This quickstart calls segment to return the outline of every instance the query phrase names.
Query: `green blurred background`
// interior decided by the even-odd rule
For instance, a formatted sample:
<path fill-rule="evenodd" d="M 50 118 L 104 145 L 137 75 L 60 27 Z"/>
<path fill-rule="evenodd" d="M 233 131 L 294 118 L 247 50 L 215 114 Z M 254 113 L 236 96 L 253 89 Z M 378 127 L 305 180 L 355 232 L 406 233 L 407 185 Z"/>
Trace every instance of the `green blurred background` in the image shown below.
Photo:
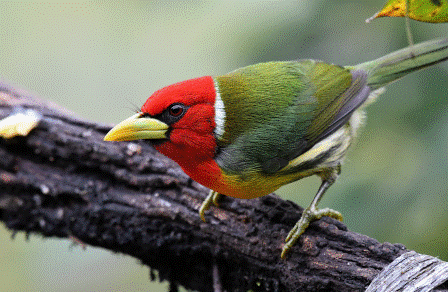
<path fill-rule="evenodd" d="M 243 66 L 263 61 L 311 58 L 347 65 L 374 59 L 407 45 L 403 19 L 378 19 L 367 25 L 364 20 L 379 10 L 386 1 L 301 0 L 291 1 L 96 1 L 69 3 L 0 1 L 0 76 L 59 104 L 88 119 L 112 124 L 127 118 L 155 90 L 175 82 L 204 75 L 219 75 Z M 329 191 L 321 204 L 342 211 L 348 228 L 383 241 L 404 243 L 408 248 L 448 260 L 447 238 L 448 222 L 447 186 L 448 162 L 448 93 L 446 89 L 448 64 L 442 64 L 428 70 L 416 73 L 388 87 L 385 94 L 368 109 L 368 122 L 346 160 L 339 180 Z M 149 283 L 148 269 L 129 257 L 90 247 L 85 251 L 78 247 L 70 248 L 69 240 L 45 239 L 33 234 L 27 242 L 21 232 L 12 241 L 10 232 L 0 223 L 0 291 L 166 291 L 167 283 Z M 278 190 L 279 194 L 304 206 L 309 204 L 319 185 L 318 178 L 309 178 Z M 426 24 L 413 21 L 411 25 L 416 42 L 446 36 L 447 24 Z"/>

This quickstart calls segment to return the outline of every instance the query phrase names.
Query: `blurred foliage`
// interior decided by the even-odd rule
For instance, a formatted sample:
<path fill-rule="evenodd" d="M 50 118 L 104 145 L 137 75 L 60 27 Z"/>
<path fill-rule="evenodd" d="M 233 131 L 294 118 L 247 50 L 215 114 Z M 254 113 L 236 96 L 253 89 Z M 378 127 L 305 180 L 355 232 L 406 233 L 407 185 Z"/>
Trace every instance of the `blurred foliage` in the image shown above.
<path fill-rule="evenodd" d="M 278 1 L 159 1 L 96 1 L 73 3 L 29 2 L 0 1 L 0 76 L 31 90 L 89 119 L 109 123 L 116 123 L 128 117 L 155 90 L 175 82 L 199 76 L 223 74 L 240 67 L 263 61 L 313 58 L 344 65 L 354 64 L 377 58 L 407 45 L 404 20 L 396 18 L 380 19 L 367 25 L 364 20 L 378 10 L 383 1 L 314 0 Z M 382 241 L 399 242 L 412 249 L 448 260 L 447 238 L 448 220 L 447 204 L 448 162 L 447 63 L 407 77 L 390 86 L 374 105 L 368 108 L 366 126 L 346 159 L 340 179 L 329 191 L 320 205 L 341 211 L 349 228 Z M 70 242 L 66 240 L 41 240 L 39 236 L 32 236 L 27 244 L 22 234 L 11 240 L 11 232 L 1 228 L 0 233 L 0 291 L 42 290 L 47 291 L 166 291 L 168 284 L 149 284 L 148 270 L 132 259 L 89 247 L 84 252 L 79 248 L 69 249 Z M 304 206 L 309 204 L 319 185 L 318 178 L 309 178 L 279 189 L 279 194 Z M 415 42 L 446 36 L 447 26 L 411 22 Z"/>

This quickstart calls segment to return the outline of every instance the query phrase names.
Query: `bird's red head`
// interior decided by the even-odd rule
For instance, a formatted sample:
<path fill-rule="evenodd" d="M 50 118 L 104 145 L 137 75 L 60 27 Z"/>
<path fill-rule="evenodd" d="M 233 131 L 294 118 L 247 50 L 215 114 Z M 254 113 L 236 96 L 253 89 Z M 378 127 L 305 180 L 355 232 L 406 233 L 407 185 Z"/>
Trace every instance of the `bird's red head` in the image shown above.
<path fill-rule="evenodd" d="M 161 121 L 169 126 L 167 133 L 167 139 L 158 140 L 154 143 L 157 150 L 181 164 L 186 163 L 191 163 L 192 160 L 197 161 L 203 158 L 209 159 L 213 157 L 216 146 L 216 141 L 214 136 L 215 122 L 214 118 L 215 114 L 214 106 L 215 102 L 216 92 L 213 77 L 207 76 L 176 83 L 161 89 L 153 93 L 147 100 L 141 109 L 143 114 Z"/>
<path fill-rule="evenodd" d="M 170 85 L 157 91 L 147 99 L 140 112 L 116 125 L 103 139 L 110 141 L 126 141 L 140 139 L 148 139 L 152 141 L 155 148 L 163 154 L 176 161 L 191 178 L 204 185 L 211 188 L 218 188 L 221 172 L 214 159 L 217 145 L 215 135 L 215 105 L 217 95 L 213 78 L 206 76 Z M 222 102 L 218 97 L 219 113 L 223 113 Z M 222 119 L 218 119 L 220 125 Z"/>

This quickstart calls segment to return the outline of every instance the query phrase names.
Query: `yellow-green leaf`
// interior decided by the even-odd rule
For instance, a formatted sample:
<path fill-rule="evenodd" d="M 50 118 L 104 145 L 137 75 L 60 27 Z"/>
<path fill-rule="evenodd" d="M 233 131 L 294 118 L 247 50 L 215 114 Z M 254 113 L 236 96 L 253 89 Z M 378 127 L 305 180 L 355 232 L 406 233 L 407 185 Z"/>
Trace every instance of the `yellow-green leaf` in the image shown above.
<path fill-rule="evenodd" d="M 410 18 L 418 21 L 435 23 L 444 22 L 448 22 L 448 0 L 389 0 L 382 10 L 380 11 L 371 18 L 366 21 L 369 21 L 375 18 L 384 17 L 405 17 L 406 13 L 406 1 L 409 5 L 408 13 Z"/>

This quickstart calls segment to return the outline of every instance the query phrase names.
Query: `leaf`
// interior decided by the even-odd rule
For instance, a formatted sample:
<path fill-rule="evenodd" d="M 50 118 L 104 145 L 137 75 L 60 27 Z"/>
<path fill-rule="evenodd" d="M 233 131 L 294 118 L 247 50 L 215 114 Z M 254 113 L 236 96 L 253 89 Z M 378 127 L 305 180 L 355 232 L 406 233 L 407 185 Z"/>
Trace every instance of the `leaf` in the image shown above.
<path fill-rule="evenodd" d="M 436 23 L 444 22 L 448 22 L 448 0 L 408 0 L 409 7 L 408 13 L 410 18 L 418 21 Z M 365 21 L 368 22 L 376 18 L 383 17 L 405 17 L 406 13 L 406 0 L 388 0 L 387 4 L 383 8 L 383 9 L 370 18 Z"/>

